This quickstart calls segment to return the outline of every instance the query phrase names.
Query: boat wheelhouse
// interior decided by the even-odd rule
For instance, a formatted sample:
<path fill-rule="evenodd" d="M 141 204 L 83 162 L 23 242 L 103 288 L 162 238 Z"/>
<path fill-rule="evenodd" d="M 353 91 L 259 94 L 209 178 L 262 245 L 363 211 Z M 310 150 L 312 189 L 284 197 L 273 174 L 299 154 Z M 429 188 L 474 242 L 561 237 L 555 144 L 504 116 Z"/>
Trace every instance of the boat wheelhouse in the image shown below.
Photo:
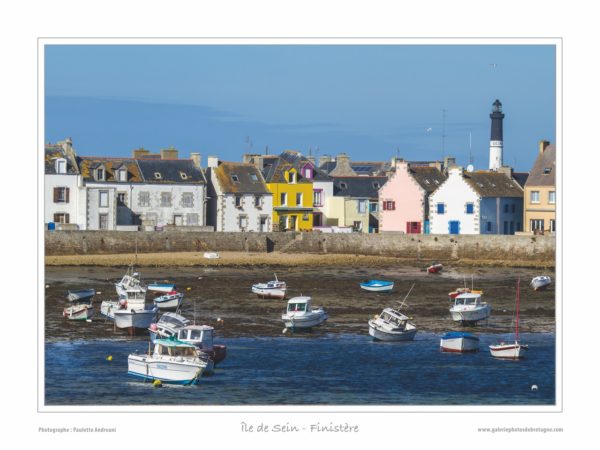
<path fill-rule="evenodd" d="M 389 308 L 385 308 L 380 314 L 376 316 L 368 322 L 369 326 L 369 333 L 375 340 L 386 341 L 406 341 L 413 340 L 418 330 L 416 326 L 411 322 L 409 317 L 396 310 Z"/>
<path fill-rule="evenodd" d="M 293 331 L 299 329 L 308 329 L 321 324 L 327 320 L 328 316 L 326 310 L 322 307 L 312 307 L 312 298 L 308 296 L 300 296 L 298 297 L 294 297 L 288 301 L 286 311 L 282 314 L 282 319 L 285 325 L 286 329 L 290 329 Z"/>
<path fill-rule="evenodd" d="M 491 306 L 487 303 L 482 301 L 482 294 L 477 292 L 468 292 L 457 295 L 454 299 L 454 304 L 449 310 L 453 320 L 464 325 L 471 325 L 488 318 L 491 312 Z"/>

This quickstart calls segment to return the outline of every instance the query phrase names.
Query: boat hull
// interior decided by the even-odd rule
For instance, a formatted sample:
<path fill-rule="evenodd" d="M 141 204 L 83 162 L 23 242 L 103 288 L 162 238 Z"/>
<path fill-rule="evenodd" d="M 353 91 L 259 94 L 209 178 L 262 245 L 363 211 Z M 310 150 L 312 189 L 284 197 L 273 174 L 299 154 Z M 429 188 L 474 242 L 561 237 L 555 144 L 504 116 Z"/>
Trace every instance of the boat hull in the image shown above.
<path fill-rule="evenodd" d="M 114 312 L 114 320 L 117 328 L 140 328 L 147 329 L 155 321 L 157 313 L 157 309 L 147 310 L 135 310 L 119 310 Z"/>
<path fill-rule="evenodd" d="M 309 329 L 316 326 L 320 325 L 326 321 L 328 317 L 326 312 L 322 309 L 318 310 L 312 310 L 311 312 L 300 315 L 295 315 L 283 314 L 282 319 L 285 325 L 285 327 L 293 330 L 296 329 Z"/>
<path fill-rule="evenodd" d="M 386 330 L 377 325 L 374 320 L 369 320 L 369 335 L 373 337 L 375 340 L 382 341 L 392 342 L 403 341 L 412 341 L 417 333 L 418 329 L 416 328 L 411 329 L 403 331 L 394 331 Z"/>
<path fill-rule="evenodd" d="M 67 298 L 70 302 L 85 303 L 89 304 L 96 293 L 94 289 L 82 289 L 84 290 L 72 291 L 67 291 Z"/>
<path fill-rule="evenodd" d="M 183 294 L 174 294 L 172 295 L 165 295 L 158 297 L 154 300 L 154 304 L 161 310 L 174 310 L 178 309 L 183 299 Z"/>
<path fill-rule="evenodd" d="M 90 319 L 94 314 L 94 308 L 90 305 L 76 305 L 63 309 L 63 316 L 70 320 L 86 320 Z"/>
<path fill-rule="evenodd" d="M 487 319 L 490 315 L 491 311 L 491 307 L 488 305 L 483 305 L 473 309 L 451 308 L 450 311 L 453 321 L 462 323 L 463 324 L 472 324 L 477 322 L 483 320 Z"/>
<path fill-rule="evenodd" d="M 286 289 L 277 288 L 271 289 L 261 288 L 253 286 L 251 291 L 256 294 L 259 298 L 272 299 L 284 299 L 286 294 Z"/>
<path fill-rule="evenodd" d="M 390 292 L 392 291 L 394 286 L 393 283 L 389 285 L 370 285 L 361 283 L 360 286 L 363 290 L 371 292 Z"/>
<path fill-rule="evenodd" d="M 551 279 L 548 277 L 536 277 L 531 281 L 531 285 L 532 287 L 535 291 L 542 290 L 546 289 L 551 283 Z"/>
<path fill-rule="evenodd" d="M 493 357 L 501 359 L 519 359 L 523 357 L 526 350 L 528 350 L 528 346 L 516 342 L 512 344 L 506 344 L 490 345 L 489 347 L 492 358 Z"/>
<path fill-rule="evenodd" d="M 456 353 L 473 352 L 477 352 L 479 349 L 479 339 L 475 337 L 457 337 L 453 338 L 441 338 L 440 343 L 440 350 L 443 352 L 452 352 Z"/>
<path fill-rule="evenodd" d="M 159 380 L 164 383 L 190 385 L 199 383 L 201 375 L 205 369 L 205 364 L 201 362 L 181 361 L 158 359 L 145 355 L 129 355 L 128 360 L 128 374 L 136 376 L 150 381 Z"/>

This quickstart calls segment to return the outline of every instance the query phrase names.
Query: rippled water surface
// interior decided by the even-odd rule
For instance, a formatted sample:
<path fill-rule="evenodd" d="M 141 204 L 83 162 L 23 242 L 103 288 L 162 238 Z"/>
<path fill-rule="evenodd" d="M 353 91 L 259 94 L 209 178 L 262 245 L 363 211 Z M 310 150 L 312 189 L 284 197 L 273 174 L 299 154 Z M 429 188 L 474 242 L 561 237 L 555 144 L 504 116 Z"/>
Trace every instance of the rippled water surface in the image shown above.
<path fill-rule="evenodd" d="M 145 338 L 129 339 L 95 339 L 47 342 L 45 346 L 45 405 L 357 405 L 549 405 L 555 403 L 555 335 L 551 333 L 525 333 L 521 339 L 531 347 L 524 360 L 514 361 L 497 360 L 490 356 L 487 346 L 508 335 L 480 334 L 480 352 L 472 354 L 451 354 L 439 352 L 439 333 L 419 333 L 414 342 L 398 343 L 373 342 L 367 334 L 335 334 L 316 330 L 309 334 L 272 337 L 236 337 L 217 340 L 229 346 L 227 359 L 218 367 L 214 376 L 204 378 L 199 386 L 166 386 L 160 389 L 127 375 L 127 355 L 135 351 L 142 352 L 148 350 Z M 530 390 L 533 384 L 539 386 L 537 391 Z M 106 359 L 111 354 L 112 362 Z"/>

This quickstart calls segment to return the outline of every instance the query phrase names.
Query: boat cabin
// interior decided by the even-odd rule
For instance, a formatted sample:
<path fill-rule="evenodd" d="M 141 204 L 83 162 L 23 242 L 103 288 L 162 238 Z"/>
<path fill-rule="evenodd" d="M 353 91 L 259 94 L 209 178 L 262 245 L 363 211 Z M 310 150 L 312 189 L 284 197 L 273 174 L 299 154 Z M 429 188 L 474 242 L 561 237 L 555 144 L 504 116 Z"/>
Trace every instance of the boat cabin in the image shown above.
<path fill-rule="evenodd" d="M 177 330 L 177 340 L 195 345 L 205 351 L 212 351 L 213 347 L 213 334 L 214 328 L 207 325 L 190 325 Z"/>
<path fill-rule="evenodd" d="M 399 328 L 404 328 L 408 320 L 408 317 L 401 313 L 392 309 L 385 309 L 379 317 L 381 320 Z"/>
<path fill-rule="evenodd" d="M 154 356 L 186 357 L 190 357 L 195 358 L 197 357 L 196 349 L 193 345 L 182 342 L 175 340 L 168 340 L 163 339 L 155 341 L 154 352 Z"/>
<path fill-rule="evenodd" d="M 287 310 L 288 313 L 293 312 L 306 312 L 310 310 L 311 302 L 311 297 L 294 297 L 288 301 Z"/>
<path fill-rule="evenodd" d="M 454 306 L 476 306 L 481 304 L 481 294 L 477 294 L 470 292 L 472 293 L 467 293 L 461 294 L 455 297 L 454 302 Z"/>

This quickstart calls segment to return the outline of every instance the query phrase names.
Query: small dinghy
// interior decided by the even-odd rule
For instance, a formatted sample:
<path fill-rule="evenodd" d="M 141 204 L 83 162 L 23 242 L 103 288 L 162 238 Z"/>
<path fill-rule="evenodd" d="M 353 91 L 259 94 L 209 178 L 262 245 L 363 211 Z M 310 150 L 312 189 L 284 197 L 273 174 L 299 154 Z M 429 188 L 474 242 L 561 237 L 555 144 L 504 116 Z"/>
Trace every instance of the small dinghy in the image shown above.
<path fill-rule="evenodd" d="M 360 283 L 360 287 L 364 290 L 372 292 L 385 292 L 387 293 L 391 292 L 394 286 L 394 282 L 390 281 L 380 280 L 366 280 Z"/>
<path fill-rule="evenodd" d="M 215 252 L 204 252 L 204 258 L 209 259 L 218 259 L 220 258 L 219 253 Z"/>
<path fill-rule="evenodd" d="M 80 290 L 68 291 L 67 292 L 66 296 L 69 301 L 73 303 L 90 303 L 95 294 L 95 289 L 84 289 Z"/>
<path fill-rule="evenodd" d="M 443 267 L 444 266 L 440 263 L 433 263 L 426 269 L 428 273 L 438 273 L 442 271 Z"/>
<path fill-rule="evenodd" d="M 66 308 L 63 311 L 63 316 L 70 320 L 88 320 L 93 316 L 94 310 L 91 304 L 80 303 Z"/>
<path fill-rule="evenodd" d="M 326 321 L 328 317 L 327 313 L 323 307 L 312 307 L 312 298 L 307 296 L 302 296 L 298 297 L 295 297 L 289 300 L 286 310 L 282 316 L 286 329 L 290 329 L 293 331 L 300 329 L 308 329 L 321 324 Z"/>
<path fill-rule="evenodd" d="M 150 283 L 152 284 L 148 284 L 147 289 L 149 291 L 165 294 L 175 290 L 175 284 L 163 283 Z"/>
<path fill-rule="evenodd" d="M 535 291 L 542 290 L 548 287 L 551 283 L 551 279 L 549 276 L 541 275 L 543 276 L 538 276 L 533 278 L 530 283 L 530 284 Z"/>
<path fill-rule="evenodd" d="M 258 297 L 267 299 L 272 298 L 277 299 L 281 299 L 285 298 L 287 287 L 286 282 L 278 280 L 276 273 L 275 275 L 275 280 L 264 283 L 258 283 L 253 285 L 251 289 L 253 293 L 257 294 Z"/>
<path fill-rule="evenodd" d="M 161 310 L 177 310 L 179 307 L 183 299 L 183 294 L 176 291 L 172 291 L 170 292 L 155 298 L 153 303 Z"/>
<path fill-rule="evenodd" d="M 443 352 L 455 352 L 459 353 L 470 352 L 475 352 L 479 350 L 479 338 L 476 336 L 469 333 L 459 332 L 449 332 L 440 338 L 440 350 Z"/>

